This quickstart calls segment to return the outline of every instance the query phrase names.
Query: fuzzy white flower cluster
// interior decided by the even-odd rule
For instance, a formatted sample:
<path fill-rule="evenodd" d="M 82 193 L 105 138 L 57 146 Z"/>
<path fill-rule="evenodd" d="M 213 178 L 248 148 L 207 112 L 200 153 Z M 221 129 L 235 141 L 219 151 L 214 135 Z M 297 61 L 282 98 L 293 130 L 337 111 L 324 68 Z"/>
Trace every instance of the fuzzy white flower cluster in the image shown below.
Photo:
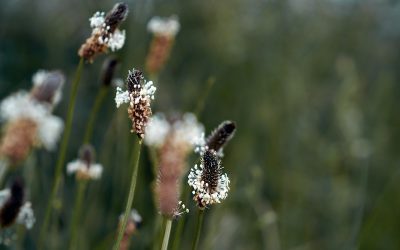
<path fill-rule="evenodd" d="M 51 114 L 51 110 L 49 106 L 40 103 L 34 100 L 27 92 L 21 91 L 8 97 L 1 102 L 0 107 L 0 119 L 3 121 L 13 121 L 17 120 L 21 118 L 27 118 L 35 122 L 38 126 L 38 138 L 43 145 L 47 150 L 52 150 L 54 149 L 64 127 L 64 123 L 60 118 L 55 116 Z"/>
<path fill-rule="evenodd" d="M 162 146 L 168 133 L 169 132 L 171 127 L 170 123 L 166 120 L 165 116 L 161 113 L 157 113 L 151 117 L 147 127 L 146 128 L 146 136 L 144 139 L 145 144 L 149 146 L 158 147 Z"/>
<path fill-rule="evenodd" d="M 142 222 L 142 218 L 141 216 L 136 209 L 132 209 L 128 219 L 129 220 L 136 224 L 140 224 Z M 119 217 L 119 219 L 122 223 L 124 215 L 125 214 L 122 214 Z"/>
<path fill-rule="evenodd" d="M 189 213 L 189 209 L 188 209 L 181 200 L 180 202 L 179 200 L 178 205 L 175 212 L 174 211 L 174 216 L 172 217 L 176 218 L 180 217 L 182 214 Z"/>
<path fill-rule="evenodd" d="M 146 99 L 150 101 L 150 100 L 154 100 L 154 95 L 156 91 L 156 87 L 154 86 L 153 81 L 148 81 L 144 80 L 144 82 L 143 86 L 137 87 L 139 86 L 134 86 L 134 88 L 140 88 L 140 92 L 138 96 L 133 100 L 130 99 L 134 96 L 130 94 L 128 90 L 123 91 L 122 88 L 118 87 L 116 89 L 116 95 L 115 97 L 116 107 L 119 108 L 119 106 L 125 103 L 129 103 L 131 102 L 135 104 L 138 104 L 141 100 L 145 100 Z M 133 73 L 129 70 L 129 74 Z"/>
<path fill-rule="evenodd" d="M 23 225 L 28 229 L 32 228 L 36 220 L 34 214 L 31 203 L 29 202 L 25 202 L 20 209 L 16 219 L 16 223 Z M 11 194 L 10 189 L 7 188 L 0 191 L 0 206 L 1 208 L 4 204 L 9 198 Z"/>
<path fill-rule="evenodd" d="M 207 146 L 205 137 L 205 133 L 203 132 L 198 136 L 194 138 L 194 152 L 200 154 L 198 155 L 202 155 L 207 149 L 208 151 L 208 146 Z"/>
<path fill-rule="evenodd" d="M 93 28 L 98 28 L 102 27 L 103 24 L 105 20 L 105 12 L 101 12 L 97 11 L 90 19 L 89 17 L 90 25 Z"/>
<path fill-rule="evenodd" d="M 48 77 L 49 76 L 49 72 L 45 70 L 38 70 L 32 77 L 32 81 L 34 86 L 39 86 L 43 84 Z"/>
<path fill-rule="evenodd" d="M 203 178 L 204 166 L 202 162 L 198 167 L 197 163 L 190 171 L 188 178 L 188 183 L 193 189 L 192 194 L 196 195 L 196 196 L 199 201 L 199 203 L 205 205 L 205 206 L 214 204 L 215 203 L 219 203 L 223 200 L 228 196 L 229 186 L 230 181 L 227 174 L 221 174 L 218 179 L 217 186 L 214 188 L 210 188 L 210 184 L 204 181 Z"/>
<path fill-rule="evenodd" d="M 119 106 L 125 103 L 129 103 L 130 101 L 129 91 L 123 91 L 121 87 L 117 87 L 116 90 L 115 103 L 116 101 L 116 107 L 119 108 Z"/>
<path fill-rule="evenodd" d="M 149 99 L 154 100 L 154 95 L 156 91 L 156 87 L 154 85 L 152 81 L 145 81 L 145 82 L 141 90 L 140 94 L 142 98 L 144 97 Z"/>
<path fill-rule="evenodd" d="M 148 31 L 157 35 L 169 36 L 173 37 L 174 36 L 178 33 L 180 28 L 180 24 L 177 17 L 176 16 L 172 16 L 168 18 L 163 18 L 156 16 L 151 19 L 148 23 L 147 27 Z"/>
<path fill-rule="evenodd" d="M 196 116 L 191 113 L 185 113 L 182 118 L 175 121 L 171 123 L 166 118 L 164 114 L 160 113 L 155 115 L 151 118 L 149 123 L 146 129 L 146 136 L 144 142 L 149 146 L 158 147 L 162 146 L 165 140 L 166 136 L 170 133 L 174 133 L 174 139 L 186 144 L 192 147 L 196 145 L 196 141 L 204 132 L 204 126 L 198 122 Z"/>
<path fill-rule="evenodd" d="M 90 19 L 89 17 L 90 25 L 93 29 L 92 34 L 97 34 L 95 33 L 101 34 L 103 34 L 99 36 L 98 41 L 100 44 L 104 44 L 113 51 L 114 51 L 118 50 L 122 48 L 125 42 L 125 30 L 120 31 L 122 30 L 116 29 L 113 33 L 109 32 L 110 28 L 105 22 L 105 13 L 103 12 L 96 12 Z"/>
<path fill-rule="evenodd" d="M 86 177 L 93 180 L 100 179 L 103 171 L 103 165 L 94 163 L 89 165 L 85 162 L 79 159 L 76 160 L 67 164 L 67 173 L 71 175 L 76 173 L 81 174 Z"/>

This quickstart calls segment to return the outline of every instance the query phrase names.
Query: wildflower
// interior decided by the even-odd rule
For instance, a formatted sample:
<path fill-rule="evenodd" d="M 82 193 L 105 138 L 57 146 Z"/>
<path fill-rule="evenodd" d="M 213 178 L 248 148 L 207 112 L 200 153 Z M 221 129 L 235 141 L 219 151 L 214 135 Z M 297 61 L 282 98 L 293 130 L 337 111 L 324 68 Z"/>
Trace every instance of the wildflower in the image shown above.
<path fill-rule="evenodd" d="M 231 121 L 224 121 L 206 138 L 203 134 L 195 139 L 195 152 L 201 154 L 207 150 L 211 150 L 216 151 L 219 157 L 223 157 L 223 149 L 226 144 L 232 139 L 236 130 L 236 124 Z"/>
<path fill-rule="evenodd" d="M 21 180 L 17 179 L 18 180 L 14 180 L 10 188 L 11 189 L 5 189 L 0 191 L 0 224 L 2 228 L 8 227 L 15 223 L 22 224 L 28 229 L 32 228 L 35 221 L 34 214 L 30 202 L 24 202 L 24 192 L 23 185 Z"/>
<path fill-rule="evenodd" d="M 181 118 L 167 120 L 163 114 L 157 114 L 151 118 L 149 124 L 146 129 L 146 136 L 144 141 L 147 145 L 157 149 L 159 161 L 159 167 L 157 181 L 155 187 L 156 201 L 161 214 L 170 218 L 176 218 L 183 213 L 188 211 L 179 199 L 180 194 L 181 178 L 186 166 L 186 159 L 188 154 L 192 149 L 194 145 L 194 138 L 198 137 L 204 130 L 203 126 L 199 123 L 194 115 L 190 113 L 186 113 Z"/>
<path fill-rule="evenodd" d="M 153 17 L 149 22 L 147 26 L 148 31 L 154 34 L 154 36 L 150 46 L 150 49 L 146 59 L 146 70 L 151 74 L 156 74 L 162 69 L 169 57 L 170 52 L 176 36 L 180 28 L 179 22 L 176 16 L 172 16 L 168 18 Z"/>
<path fill-rule="evenodd" d="M 230 121 L 225 121 L 219 125 L 210 135 L 206 140 L 206 144 L 208 148 L 217 152 L 222 152 L 224 145 L 231 140 L 234 135 L 236 129 L 236 125 L 234 122 Z"/>
<path fill-rule="evenodd" d="M 113 51 L 119 50 L 123 47 L 125 40 L 125 31 L 120 31 L 118 28 L 121 23 L 125 20 L 128 14 L 128 8 L 127 4 L 123 3 L 116 3 L 110 12 L 108 12 L 106 16 L 104 12 L 96 12 L 89 20 L 92 28 L 92 32 L 91 37 L 87 39 L 78 52 L 79 56 L 90 62 L 92 62 L 95 56 L 101 53 L 105 53 L 110 49 Z"/>
<path fill-rule="evenodd" d="M 174 134 L 174 139 L 176 144 L 180 144 L 188 150 L 191 150 L 196 143 L 197 138 L 201 137 L 204 132 L 204 126 L 198 122 L 196 116 L 191 113 L 186 113 L 180 118 L 173 121 L 168 121 L 165 116 L 166 115 L 160 113 L 153 116 L 150 120 L 148 125 L 146 129 L 146 136 L 145 141 L 146 145 L 154 147 L 159 148 L 163 145 L 168 134 Z"/>
<path fill-rule="evenodd" d="M 108 59 L 104 61 L 102 69 L 101 81 L 103 86 L 110 86 L 113 80 L 113 78 L 116 68 L 118 64 L 118 60 L 115 58 L 106 58 Z"/>
<path fill-rule="evenodd" d="M 124 103 L 129 103 L 128 112 L 129 117 L 132 122 L 132 128 L 131 132 L 133 132 L 137 134 L 139 138 L 143 139 L 145 134 L 145 130 L 147 126 L 149 120 L 152 113 L 150 106 L 151 100 L 154 100 L 154 94 L 157 88 L 153 86 L 153 82 L 144 80 L 142 72 L 138 70 L 134 69 L 129 72 L 127 79 L 127 90 L 123 92 L 121 88 L 117 87 L 117 90 L 115 100 L 117 108 Z"/>
<path fill-rule="evenodd" d="M 54 149 L 63 129 L 63 121 L 59 118 L 51 114 L 53 107 L 57 104 L 61 97 L 61 89 L 65 80 L 63 75 L 58 71 L 40 71 L 33 76 L 33 86 L 31 92 L 20 91 L 4 99 L 0 104 L 0 119 L 5 122 L 5 132 L 0 144 L 0 157 L 5 158 L 12 163 L 17 163 L 25 159 L 25 158 L 33 146 L 43 146 L 48 150 Z"/>
<path fill-rule="evenodd" d="M 140 226 L 142 222 L 142 219 L 139 213 L 134 209 L 133 208 L 129 217 L 124 233 L 123 237 L 120 244 L 120 250 L 128 250 L 130 246 L 130 240 L 131 236 L 135 233 Z M 120 225 L 119 225 L 121 228 L 123 217 L 121 214 L 120 221 Z"/>
<path fill-rule="evenodd" d="M 31 92 L 32 97 L 42 103 L 46 103 L 52 106 L 58 104 L 61 99 L 61 89 L 65 81 L 64 75 L 59 71 L 50 71 L 40 70 L 32 77 L 32 81 L 34 86 Z"/>
<path fill-rule="evenodd" d="M 163 114 L 159 113 L 152 116 L 147 127 L 146 128 L 146 136 L 144 141 L 146 145 L 151 146 L 158 148 L 162 146 L 168 133 L 169 133 L 171 126 L 169 122 L 168 122 Z"/>
<path fill-rule="evenodd" d="M 187 152 L 182 146 L 183 145 L 175 142 L 176 135 L 172 134 L 168 135 L 164 144 L 159 151 L 159 157 L 160 159 L 157 180 L 155 187 L 156 201 L 161 214 L 170 218 L 176 218 L 182 214 L 179 201 L 180 191 L 180 185 L 181 177 L 184 171 L 185 167 Z"/>
<path fill-rule="evenodd" d="M 227 175 L 222 173 L 223 168 L 218 157 L 216 152 L 213 150 L 206 150 L 202 155 L 201 162 L 199 166 L 195 165 L 190 171 L 188 178 L 188 183 L 193 189 L 192 194 L 194 195 L 193 200 L 197 201 L 198 208 L 203 209 L 212 204 L 219 203 L 223 200 L 228 196 L 229 186 L 230 181 Z"/>
<path fill-rule="evenodd" d="M 172 16 L 168 18 L 163 18 L 156 16 L 151 19 L 148 23 L 147 27 L 148 31 L 152 33 L 157 36 L 174 37 L 178 33 L 180 28 L 180 24 L 177 17 L 176 16 Z"/>
<path fill-rule="evenodd" d="M 79 158 L 76 160 L 67 164 L 67 173 L 71 175 L 72 174 L 76 174 L 76 178 L 79 180 L 99 179 L 101 177 L 103 169 L 102 165 L 95 163 L 95 152 L 94 148 L 90 145 L 83 145 L 79 152 Z"/>

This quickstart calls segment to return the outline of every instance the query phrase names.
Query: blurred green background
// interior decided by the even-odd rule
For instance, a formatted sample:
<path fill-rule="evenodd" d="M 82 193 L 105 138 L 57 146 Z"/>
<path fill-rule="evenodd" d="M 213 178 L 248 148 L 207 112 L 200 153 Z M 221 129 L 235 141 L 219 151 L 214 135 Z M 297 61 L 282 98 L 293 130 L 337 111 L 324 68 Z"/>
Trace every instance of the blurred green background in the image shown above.
<path fill-rule="evenodd" d="M 400 50 L 400 2 L 389 0 L 264 0 L 197 1 L 177 0 L 161 1 L 129 0 L 130 13 L 122 28 L 126 30 L 127 38 L 124 48 L 116 54 L 121 61 L 118 76 L 125 79 L 128 68 L 142 68 L 152 36 L 146 31 L 146 23 L 153 15 L 166 16 L 178 14 L 181 25 L 169 62 L 158 78 L 154 112 L 193 111 L 209 77 L 215 77 L 216 82 L 207 99 L 204 110 L 199 118 L 209 132 L 223 120 L 229 119 L 237 122 L 238 132 L 226 149 L 223 164 L 233 183 L 228 199 L 207 211 L 200 249 L 266 249 L 270 250 L 345 249 L 400 249 L 400 152 L 399 82 Z M 0 4 L 0 99 L 19 89 L 30 89 L 32 75 L 39 69 L 62 69 L 68 77 L 63 101 L 56 110 L 56 114 L 65 117 L 68 93 L 74 70 L 79 60 L 77 50 L 90 34 L 88 18 L 97 10 L 110 10 L 115 1 L 90 1 L 2 0 Z M 80 249 L 109 249 L 115 233 L 119 215 L 124 209 L 131 169 L 128 164 L 132 144 L 136 141 L 135 135 L 129 135 L 129 121 L 124 110 L 117 111 L 113 102 L 114 91 L 110 91 L 95 128 L 94 144 L 98 152 L 98 159 L 106 167 L 102 180 L 90 183 L 81 224 Z M 56 152 L 37 151 L 25 164 L 34 164 L 34 172 L 21 168 L 13 173 L 25 175 L 29 188 L 29 196 L 38 220 L 33 230 L 27 232 L 21 249 L 34 249 L 52 182 Z M 156 212 L 154 208 L 151 187 L 153 179 L 148 151 L 143 152 L 134 206 L 143 217 L 143 226 L 132 239 L 132 249 L 151 249 Z M 85 66 L 74 119 L 73 136 L 69 146 L 67 162 L 76 158 L 89 112 L 99 86 L 99 72 L 105 56 L 100 56 L 91 64 Z M 48 237 L 48 244 L 54 249 L 65 248 L 69 233 L 68 229 L 76 183 L 73 177 L 65 176 L 60 196 L 63 208 L 57 211 L 57 221 Z M 190 204 L 191 209 L 180 249 L 188 249 L 193 238 L 195 208 Z"/>

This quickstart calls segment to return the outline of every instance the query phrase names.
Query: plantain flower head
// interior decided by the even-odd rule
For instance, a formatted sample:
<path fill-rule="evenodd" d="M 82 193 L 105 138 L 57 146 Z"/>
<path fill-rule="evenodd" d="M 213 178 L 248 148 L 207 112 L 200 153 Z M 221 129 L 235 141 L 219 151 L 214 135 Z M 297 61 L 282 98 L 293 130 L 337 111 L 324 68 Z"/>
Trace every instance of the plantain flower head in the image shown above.
<path fill-rule="evenodd" d="M 180 28 L 180 24 L 178 19 L 177 16 L 173 15 L 173 16 L 165 18 L 160 17 L 156 16 L 150 19 L 150 20 L 147 25 L 147 30 L 155 35 L 164 36 L 170 36 L 174 37 L 179 32 Z"/>
<path fill-rule="evenodd" d="M 152 33 L 153 37 L 146 60 L 146 69 L 148 73 L 153 75 L 157 75 L 165 65 L 169 57 L 172 47 L 174 43 L 175 37 L 179 31 L 180 25 L 177 16 L 172 16 L 167 18 L 153 17 L 148 23 L 147 27 L 148 31 Z"/>
<path fill-rule="evenodd" d="M 233 137 L 235 133 L 236 129 L 236 123 L 228 120 L 223 122 L 215 129 L 211 133 L 206 139 L 204 133 L 200 136 L 195 139 L 196 148 L 195 146 L 195 152 L 202 154 L 207 150 L 211 150 L 216 151 L 219 157 L 223 157 L 223 150 L 226 145 Z"/>
<path fill-rule="evenodd" d="M 0 191 L 0 226 L 3 228 L 10 227 L 15 223 L 25 225 L 26 229 L 31 229 L 35 222 L 35 217 L 30 202 L 24 202 L 25 194 L 23 186 L 22 181 L 18 179 L 15 179 L 12 184 L 11 187 Z"/>
<path fill-rule="evenodd" d="M 35 74 L 33 78 L 33 86 L 30 92 L 20 91 L 4 99 L 0 104 L 0 121 L 4 122 L 5 130 L 3 137 L 0 144 L 0 157 L 5 158 L 14 163 L 24 160 L 32 147 L 37 146 L 42 146 L 48 150 L 53 150 L 56 146 L 64 126 L 63 121 L 58 117 L 51 114 L 54 107 L 59 101 L 61 97 L 61 89 L 65 81 L 64 76 L 58 71 L 42 71 Z"/>
<path fill-rule="evenodd" d="M 129 117 L 132 122 L 132 128 L 131 132 L 136 133 L 139 138 L 143 139 L 145 135 L 145 130 L 148 124 L 150 118 L 152 114 L 151 106 L 150 105 L 152 100 L 154 100 L 154 96 L 156 89 L 152 81 L 147 81 L 145 80 L 141 71 L 134 69 L 131 71 L 129 71 L 126 83 L 127 90 L 123 91 L 121 87 L 117 87 L 117 90 L 115 100 L 117 108 L 122 104 L 129 103 L 128 112 Z"/>
<path fill-rule="evenodd" d="M 123 47 L 125 40 L 125 32 L 118 29 L 120 25 L 126 18 L 128 14 L 128 8 L 127 4 L 123 3 L 118 3 L 114 5 L 113 9 L 106 14 L 103 12 L 97 12 L 89 19 L 92 30 L 91 37 L 87 39 L 85 43 L 81 47 L 78 53 L 80 57 L 84 58 L 87 61 L 92 62 L 95 56 L 99 54 L 107 52 L 108 50 L 115 51 L 120 49 Z"/>
<path fill-rule="evenodd" d="M 230 181 L 227 175 L 222 172 L 223 168 L 217 155 L 217 153 L 213 150 L 207 150 L 202 154 L 200 166 L 196 164 L 190 171 L 188 178 L 188 182 L 189 186 L 193 188 L 192 194 L 194 195 L 193 199 L 197 204 L 200 209 L 204 209 L 208 206 L 217 203 L 221 203 L 221 201 L 227 198 L 229 189 L 229 185 Z"/>
<path fill-rule="evenodd" d="M 79 152 L 79 158 L 76 160 L 67 164 L 67 173 L 71 175 L 75 173 L 78 180 L 91 180 L 89 179 L 95 180 L 100 179 L 103 171 L 102 165 L 95 162 L 95 152 L 94 148 L 90 145 L 87 144 L 82 146 Z"/>

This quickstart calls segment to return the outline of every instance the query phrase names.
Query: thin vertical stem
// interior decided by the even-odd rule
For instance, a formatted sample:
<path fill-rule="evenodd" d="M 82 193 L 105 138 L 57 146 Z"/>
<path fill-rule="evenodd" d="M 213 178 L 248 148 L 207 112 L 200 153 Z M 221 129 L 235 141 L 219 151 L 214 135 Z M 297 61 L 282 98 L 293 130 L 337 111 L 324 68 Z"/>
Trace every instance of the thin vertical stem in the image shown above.
<path fill-rule="evenodd" d="M 181 242 L 181 237 L 183 233 L 184 226 L 186 221 L 186 216 L 182 216 L 179 220 L 175 231 L 174 238 L 172 246 L 172 249 L 175 250 L 179 249 L 179 246 Z M 186 185 L 184 185 L 183 190 L 182 199 L 184 202 L 184 204 L 188 204 L 189 202 L 189 187 Z"/>
<path fill-rule="evenodd" d="M 109 88 L 106 86 L 101 86 L 96 96 L 94 105 L 93 105 L 88 121 L 86 128 L 83 142 L 86 144 L 90 142 L 93 132 L 94 123 L 95 123 L 98 112 L 108 91 Z"/>
<path fill-rule="evenodd" d="M 134 154 L 135 156 L 133 160 L 133 173 L 132 175 L 130 188 L 127 202 L 122 224 L 121 226 L 113 249 L 115 250 L 119 250 L 120 246 L 120 243 L 123 237 L 126 226 L 132 206 L 135 190 L 138 172 L 140 155 L 141 148 L 142 144 L 142 140 L 139 140 L 139 145 L 133 148 L 136 149 L 136 154 Z"/>
<path fill-rule="evenodd" d="M 9 166 L 8 168 L 8 163 L 6 161 L 2 160 L 0 160 L 0 186 L 2 185 L 3 181 L 4 178 L 7 173 Z"/>
<path fill-rule="evenodd" d="M 80 58 L 78 66 L 76 70 L 75 77 L 72 86 L 68 107 L 68 111 L 66 121 L 65 130 L 62 139 L 55 171 L 55 176 L 51 193 L 45 212 L 44 219 L 41 229 L 39 240 L 39 249 L 43 249 L 43 242 L 49 222 L 51 216 L 51 212 L 53 207 L 53 203 L 56 197 L 61 181 L 62 171 L 65 160 L 68 143 L 71 131 L 75 105 L 76 101 L 77 93 L 82 71 L 84 63 L 83 58 Z"/>
<path fill-rule="evenodd" d="M 170 219 L 165 218 L 166 220 L 166 222 L 164 236 L 161 250 L 167 250 L 169 241 L 170 235 L 172 224 L 172 220 Z"/>
<path fill-rule="evenodd" d="M 202 226 L 203 222 L 204 214 L 204 210 L 199 210 L 198 216 L 197 219 L 197 223 L 195 235 L 195 241 L 193 241 L 192 250 L 197 250 L 198 245 L 199 243 L 201 231 Z"/>
<path fill-rule="evenodd" d="M 78 249 L 77 245 L 78 227 L 82 204 L 83 199 L 87 184 L 87 181 L 80 181 L 78 185 L 78 190 L 77 194 L 75 198 L 73 213 L 73 216 L 71 228 L 71 232 L 70 249 Z"/>
<path fill-rule="evenodd" d="M 205 102 L 215 82 L 215 78 L 214 77 L 210 77 L 207 81 L 206 86 L 203 92 L 200 96 L 197 102 L 196 106 L 194 110 L 194 114 L 198 117 L 200 116 L 204 108 Z"/>

